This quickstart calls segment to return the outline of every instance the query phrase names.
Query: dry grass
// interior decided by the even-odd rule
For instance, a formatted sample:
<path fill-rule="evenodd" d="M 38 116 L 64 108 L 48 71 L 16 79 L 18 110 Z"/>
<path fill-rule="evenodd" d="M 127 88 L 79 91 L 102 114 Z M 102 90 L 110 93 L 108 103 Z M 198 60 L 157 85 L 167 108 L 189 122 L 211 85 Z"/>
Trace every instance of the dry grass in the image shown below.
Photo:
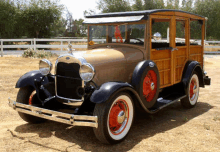
<path fill-rule="evenodd" d="M 220 51 L 220 48 L 204 48 L 204 52 L 205 51 L 213 52 Z M 215 44 L 217 45 L 210 44 L 212 45 L 207 45 L 210 46 L 219 46 L 220 44 Z"/>
<path fill-rule="evenodd" d="M 19 77 L 28 71 L 38 69 L 38 65 L 39 59 L 33 59 L 17 57 L 4 57 L 0 59 L 0 141 L 0 152 L 16 152 L 20 151 L 24 152 L 37 151 L 55 152 L 60 151 L 90 151 L 94 152 L 99 151 L 144 151 L 157 152 L 164 151 L 175 152 L 180 151 L 184 152 L 189 151 L 194 151 L 203 152 L 210 151 L 215 152 L 220 151 L 220 100 L 219 102 L 220 94 L 220 81 L 219 77 L 220 73 L 220 57 L 207 58 L 205 59 L 206 63 L 205 69 L 210 77 L 212 78 L 212 85 L 200 90 L 200 94 L 199 101 L 196 107 L 192 109 L 183 109 L 179 103 L 174 104 L 154 115 L 144 114 L 137 114 L 129 135 L 127 137 L 121 144 L 109 146 L 101 144 L 95 137 L 92 128 L 82 127 L 73 127 L 63 124 L 49 121 L 42 124 L 29 124 L 23 121 L 19 116 L 16 111 L 8 107 L 7 100 L 8 96 L 15 100 L 18 89 L 14 88 L 15 84 Z M 56 58 L 49 59 L 54 63 Z"/>

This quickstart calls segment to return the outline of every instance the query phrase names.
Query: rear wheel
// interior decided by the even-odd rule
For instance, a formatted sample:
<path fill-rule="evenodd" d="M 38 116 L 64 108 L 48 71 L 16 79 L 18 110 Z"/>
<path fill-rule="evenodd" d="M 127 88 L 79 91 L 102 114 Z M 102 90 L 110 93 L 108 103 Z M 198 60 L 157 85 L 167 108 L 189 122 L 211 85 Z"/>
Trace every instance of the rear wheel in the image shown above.
<path fill-rule="evenodd" d="M 181 103 L 183 107 L 187 108 L 191 108 L 195 106 L 197 102 L 199 94 L 199 81 L 197 73 L 194 72 L 191 77 L 188 85 L 187 92 L 187 96 L 181 100 Z"/>
<path fill-rule="evenodd" d="M 102 143 L 111 144 L 115 144 L 120 142 L 125 139 L 131 127 L 133 121 L 134 115 L 134 107 L 132 99 L 129 94 L 122 92 L 118 94 L 117 94 L 112 98 L 104 103 L 98 104 L 96 104 L 94 111 L 94 116 L 98 116 L 98 128 L 94 128 L 94 132 L 96 136 Z"/>
<path fill-rule="evenodd" d="M 38 98 L 36 94 L 36 91 L 31 87 L 22 87 L 24 88 L 20 88 L 17 95 L 17 99 L 16 102 L 17 102 L 29 105 L 40 105 L 40 100 L 39 102 Z M 18 112 L 18 113 L 23 120 L 30 123 L 39 123 L 44 122 L 47 120 L 42 118 L 41 118 L 30 115 L 24 113 Z"/>

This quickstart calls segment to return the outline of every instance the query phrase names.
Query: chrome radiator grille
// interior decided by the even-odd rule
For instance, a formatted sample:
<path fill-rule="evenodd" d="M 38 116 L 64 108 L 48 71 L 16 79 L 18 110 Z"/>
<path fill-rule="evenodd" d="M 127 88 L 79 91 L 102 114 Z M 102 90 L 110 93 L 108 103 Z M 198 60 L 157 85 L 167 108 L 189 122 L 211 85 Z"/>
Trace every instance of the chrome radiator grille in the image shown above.
<path fill-rule="evenodd" d="M 81 99 L 83 98 L 79 95 L 78 95 L 77 91 L 81 86 L 82 88 L 82 81 L 79 74 L 80 66 L 78 63 L 68 63 L 60 62 L 57 64 L 56 73 L 56 85 L 57 95 L 61 97 L 72 99 Z"/>

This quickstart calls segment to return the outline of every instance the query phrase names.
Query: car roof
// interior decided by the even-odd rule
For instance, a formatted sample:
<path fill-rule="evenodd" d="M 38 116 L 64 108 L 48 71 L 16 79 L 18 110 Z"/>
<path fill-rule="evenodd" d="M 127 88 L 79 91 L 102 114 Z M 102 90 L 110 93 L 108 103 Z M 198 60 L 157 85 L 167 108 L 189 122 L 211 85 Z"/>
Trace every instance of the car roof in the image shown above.
<path fill-rule="evenodd" d="M 131 16 L 137 16 L 144 15 L 144 18 L 147 18 L 148 15 L 159 12 L 178 12 L 185 13 L 191 15 L 193 15 L 204 18 L 205 20 L 205 17 L 200 15 L 195 14 L 188 12 L 179 10 L 169 9 L 151 9 L 153 10 L 149 10 L 135 11 L 119 12 L 108 13 L 104 13 L 92 15 L 85 16 L 85 18 L 95 18 L 110 17 L 116 17 Z"/>

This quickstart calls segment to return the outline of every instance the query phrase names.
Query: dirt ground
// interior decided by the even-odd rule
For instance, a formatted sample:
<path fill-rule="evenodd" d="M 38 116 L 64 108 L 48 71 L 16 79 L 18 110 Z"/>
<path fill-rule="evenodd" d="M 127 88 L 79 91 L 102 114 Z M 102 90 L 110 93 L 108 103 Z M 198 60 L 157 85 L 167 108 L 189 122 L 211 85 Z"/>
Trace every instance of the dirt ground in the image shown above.
<path fill-rule="evenodd" d="M 42 124 L 28 124 L 20 118 L 16 111 L 9 107 L 7 99 L 10 97 L 15 100 L 18 89 L 14 89 L 17 79 L 27 71 L 38 69 L 38 65 L 39 59 L 29 59 L 18 57 L 11 57 L 6 57 L 0 58 L 0 151 L 5 152 L 20 151 L 24 152 L 41 151 L 53 152 L 60 151 L 115 151 L 152 151 L 156 152 L 165 151 L 192 151 L 205 152 L 210 151 L 215 152 L 220 151 L 220 84 L 220 56 L 205 56 L 205 70 L 212 79 L 211 86 L 207 86 L 206 88 L 200 88 L 200 92 L 199 101 L 196 107 L 192 109 L 183 109 L 179 102 L 178 102 L 166 108 L 154 115 L 144 114 L 136 117 L 130 132 L 125 141 L 117 145 L 103 145 L 97 140 L 93 132 L 92 128 L 84 127 L 71 127 L 67 125 L 50 121 Z M 55 64 L 55 58 L 50 60 Z"/>

